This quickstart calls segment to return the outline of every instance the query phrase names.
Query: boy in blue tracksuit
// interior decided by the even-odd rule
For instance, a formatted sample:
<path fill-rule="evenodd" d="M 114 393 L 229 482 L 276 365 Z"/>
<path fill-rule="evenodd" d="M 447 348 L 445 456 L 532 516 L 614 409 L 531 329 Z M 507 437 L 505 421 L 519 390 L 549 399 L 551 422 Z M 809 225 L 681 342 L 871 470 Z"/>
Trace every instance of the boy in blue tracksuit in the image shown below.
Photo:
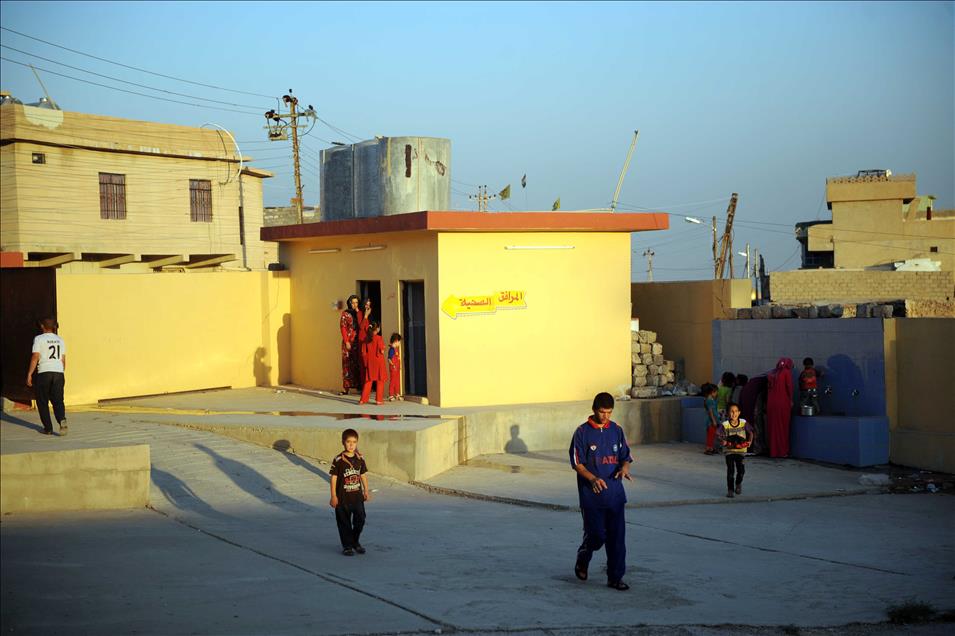
<path fill-rule="evenodd" d="M 624 507 L 627 500 L 622 479 L 631 480 L 630 473 L 631 454 L 622 429 L 610 419 L 614 405 L 613 397 L 608 393 L 598 393 L 593 400 L 593 415 L 575 431 L 569 451 L 571 464 L 576 472 L 580 506 L 584 523 L 583 541 L 577 552 L 575 575 L 581 580 L 587 580 L 589 563 L 594 553 L 606 544 L 608 587 L 623 591 L 630 588 L 623 580 L 626 556 Z"/>

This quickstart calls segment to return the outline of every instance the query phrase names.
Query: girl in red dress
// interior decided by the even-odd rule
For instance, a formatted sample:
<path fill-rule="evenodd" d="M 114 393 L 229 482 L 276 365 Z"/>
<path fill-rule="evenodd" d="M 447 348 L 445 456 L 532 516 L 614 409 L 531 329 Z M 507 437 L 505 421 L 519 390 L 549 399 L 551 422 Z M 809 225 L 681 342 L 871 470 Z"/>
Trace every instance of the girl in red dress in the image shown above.
<path fill-rule="evenodd" d="M 400 346 L 402 338 L 396 331 L 390 338 L 390 347 L 388 353 L 389 391 L 389 401 L 393 401 L 397 399 L 401 399 L 400 388 L 400 379 L 401 361 Z"/>
<path fill-rule="evenodd" d="M 777 363 L 775 369 L 768 374 L 767 419 L 766 423 L 768 443 L 771 457 L 788 457 L 790 450 L 790 422 L 792 407 L 793 386 L 792 377 L 793 361 L 789 358 L 781 358 Z"/>
<path fill-rule="evenodd" d="M 366 404 L 369 400 L 372 382 L 376 384 L 376 404 L 383 404 L 384 383 L 386 379 L 386 368 L 384 355 L 385 349 L 383 341 L 380 335 L 380 326 L 375 322 L 370 322 L 367 338 L 363 346 L 365 366 L 364 379 L 364 384 L 359 404 Z"/>

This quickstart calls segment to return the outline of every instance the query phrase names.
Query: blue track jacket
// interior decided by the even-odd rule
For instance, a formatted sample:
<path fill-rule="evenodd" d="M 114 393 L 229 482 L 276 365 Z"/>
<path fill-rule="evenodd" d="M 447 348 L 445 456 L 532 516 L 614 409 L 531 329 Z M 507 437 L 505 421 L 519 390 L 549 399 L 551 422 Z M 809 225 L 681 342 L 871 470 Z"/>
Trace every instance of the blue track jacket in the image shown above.
<path fill-rule="evenodd" d="M 591 484 L 578 473 L 577 477 L 580 508 L 613 508 L 626 503 L 627 499 L 622 480 L 613 478 L 623 462 L 633 462 L 622 428 L 612 421 L 602 427 L 591 418 L 586 422 L 579 426 L 574 433 L 569 451 L 571 467 L 581 464 L 594 475 L 604 480 L 609 485 L 607 489 L 598 494 L 593 492 Z"/>

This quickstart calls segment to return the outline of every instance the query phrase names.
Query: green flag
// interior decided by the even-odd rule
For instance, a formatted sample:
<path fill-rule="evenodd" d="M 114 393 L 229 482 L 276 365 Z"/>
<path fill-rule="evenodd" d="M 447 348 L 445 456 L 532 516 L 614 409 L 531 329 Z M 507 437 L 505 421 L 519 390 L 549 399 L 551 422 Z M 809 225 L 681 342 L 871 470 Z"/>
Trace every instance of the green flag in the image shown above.
<path fill-rule="evenodd" d="M 561 209 L 560 197 L 559 196 L 554 203 L 553 202 L 552 211 L 556 211 Z"/>
<path fill-rule="evenodd" d="M 511 195 L 511 188 L 510 184 L 504 188 L 499 194 L 499 199 L 504 200 L 509 199 Z"/>

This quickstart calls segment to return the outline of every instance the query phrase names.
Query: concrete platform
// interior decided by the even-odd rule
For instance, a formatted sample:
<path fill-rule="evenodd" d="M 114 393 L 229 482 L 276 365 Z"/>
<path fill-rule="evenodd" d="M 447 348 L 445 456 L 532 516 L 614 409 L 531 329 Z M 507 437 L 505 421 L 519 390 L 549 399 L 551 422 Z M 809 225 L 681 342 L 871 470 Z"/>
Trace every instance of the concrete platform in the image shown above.
<path fill-rule="evenodd" d="M 475 457 L 492 453 L 550 450 L 565 446 L 574 429 L 590 415 L 590 401 L 456 409 L 446 409 L 409 402 L 389 402 L 383 405 L 357 405 L 357 396 L 339 396 L 292 387 L 278 389 L 250 389 L 206 392 L 137 399 L 72 409 L 71 422 L 79 413 L 130 415 L 142 420 L 207 431 L 272 448 L 292 450 L 298 455 L 320 459 L 331 458 L 341 450 L 340 433 L 345 428 L 355 428 L 361 436 L 360 447 L 377 472 L 404 481 L 425 480 Z M 632 445 L 678 440 L 680 435 L 680 398 L 665 398 L 654 400 L 617 401 L 613 418 L 623 427 Z"/>

